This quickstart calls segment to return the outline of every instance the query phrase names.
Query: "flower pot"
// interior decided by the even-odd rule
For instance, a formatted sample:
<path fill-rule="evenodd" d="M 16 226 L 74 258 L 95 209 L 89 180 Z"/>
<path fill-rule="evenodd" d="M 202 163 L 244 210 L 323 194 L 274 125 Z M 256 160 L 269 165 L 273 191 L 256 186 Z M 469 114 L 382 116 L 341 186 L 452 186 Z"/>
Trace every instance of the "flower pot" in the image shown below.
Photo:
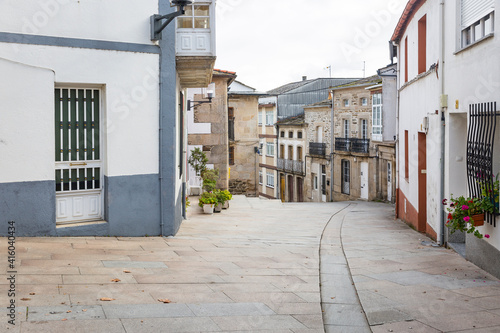
<path fill-rule="evenodd" d="M 224 209 L 228 209 L 229 207 L 229 201 L 226 201 L 222 207 Z"/>
<path fill-rule="evenodd" d="M 482 214 L 478 214 L 474 215 L 471 216 L 471 220 L 470 223 L 473 223 L 474 226 L 480 226 L 484 225 L 484 221 L 485 215 L 483 212 Z"/>
<path fill-rule="evenodd" d="M 217 203 L 219 204 L 215 205 L 214 212 L 219 213 L 222 211 L 222 205 L 221 203 Z"/>
<path fill-rule="evenodd" d="M 204 204 L 203 206 L 203 210 L 205 214 L 213 214 L 214 212 L 214 205 L 212 204 Z"/>

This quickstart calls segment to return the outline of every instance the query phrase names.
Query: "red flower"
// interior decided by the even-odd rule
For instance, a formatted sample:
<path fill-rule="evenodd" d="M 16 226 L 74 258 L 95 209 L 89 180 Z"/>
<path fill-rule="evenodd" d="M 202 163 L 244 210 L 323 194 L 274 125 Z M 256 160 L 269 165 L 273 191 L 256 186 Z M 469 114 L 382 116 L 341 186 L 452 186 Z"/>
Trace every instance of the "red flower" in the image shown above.
<path fill-rule="evenodd" d="M 442 204 L 445 205 L 447 204 L 447 199 L 446 198 L 442 200 Z"/>
<path fill-rule="evenodd" d="M 489 234 L 485 234 L 484 237 L 486 238 L 490 238 L 490 235 Z"/>

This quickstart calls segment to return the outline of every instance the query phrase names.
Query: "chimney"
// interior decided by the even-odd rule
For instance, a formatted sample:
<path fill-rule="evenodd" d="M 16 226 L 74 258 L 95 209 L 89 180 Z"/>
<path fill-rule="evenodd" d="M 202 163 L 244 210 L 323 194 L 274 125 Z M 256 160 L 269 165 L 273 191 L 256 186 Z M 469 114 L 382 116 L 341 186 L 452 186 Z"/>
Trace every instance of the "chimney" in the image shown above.
<path fill-rule="evenodd" d="M 302 76 L 302 81 L 306 81 L 307 80 L 307 76 Z"/>

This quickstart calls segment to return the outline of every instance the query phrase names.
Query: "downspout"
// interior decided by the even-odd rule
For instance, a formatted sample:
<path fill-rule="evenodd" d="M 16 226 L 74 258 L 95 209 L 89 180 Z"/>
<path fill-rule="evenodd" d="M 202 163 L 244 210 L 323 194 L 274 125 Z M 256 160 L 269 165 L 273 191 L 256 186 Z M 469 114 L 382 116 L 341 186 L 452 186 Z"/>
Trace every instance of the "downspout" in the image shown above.
<path fill-rule="evenodd" d="M 163 101 L 161 97 L 161 93 L 163 85 L 162 77 L 161 73 L 163 53 L 163 50 L 160 46 L 160 54 L 159 65 L 160 69 L 159 78 L 159 89 L 160 93 L 159 108 L 159 188 L 160 194 L 159 198 L 160 218 L 160 236 L 163 237 L 164 235 L 164 218 L 163 195 L 162 197 L 163 189 L 163 141 L 164 143 L 163 136 L 162 107 Z"/>
<path fill-rule="evenodd" d="M 394 137 L 395 143 L 395 157 L 396 161 L 395 184 L 395 196 L 396 218 L 402 218 L 399 210 L 400 204 L 400 192 L 399 188 L 400 184 L 400 151 L 399 153 L 400 145 L 400 122 L 399 118 L 400 110 L 400 92 L 399 87 L 400 83 L 401 63 L 400 58 L 401 48 L 400 44 L 393 43 L 397 46 L 398 52 L 397 71 L 396 86 L 397 92 L 396 99 L 396 136 Z"/>
<path fill-rule="evenodd" d="M 444 46 L 445 38 L 445 7 L 444 0 L 440 0 L 440 11 L 441 17 L 440 28 L 440 49 L 441 63 L 439 67 L 439 73 L 441 81 L 441 96 L 444 96 L 445 92 L 444 67 L 445 63 L 444 59 L 445 53 L 445 44 Z M 444 191 L 445 193 L 445 124 L 446 126 L 445 117 L 445 113 L 446 107 L 441 104 L 441 124 L 440 128 L 441 140 L 441 174 L 440 195 L 440 199 L 445 197 Z M 442 247 L 445 243 L 444 241 L 445 231 L 445 213 L 443 207 L 439 206 L 440 208 L 440 239 L 439 243 Z"/>
<path fill-rule="evenodd" d="M 330 177 L 330 202 L 333 202 L 333 195 L 334 173 L 334 90 L 331 90 L 331 101 L 332 105 L 331 110 L 331 143 L 330 148 L 331 146 L 330 161 L 331 170 Z"/>

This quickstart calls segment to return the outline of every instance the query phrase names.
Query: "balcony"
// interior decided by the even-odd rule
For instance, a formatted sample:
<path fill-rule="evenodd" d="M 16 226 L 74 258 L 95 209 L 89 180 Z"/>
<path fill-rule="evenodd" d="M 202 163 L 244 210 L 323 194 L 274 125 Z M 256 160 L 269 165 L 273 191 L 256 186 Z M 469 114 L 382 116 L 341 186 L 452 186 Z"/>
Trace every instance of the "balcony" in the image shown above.
<path fill-rule="evenodd" d="M 282 158 L 278 158 L 277 162 L 277 166 L 278 170 L 282 170 L 286 172 L 296 174 L 303 175 L 304 173 L 304 162 L 300 161 L 283 159 Z"/>
<path fill-rule="evenodd" d="M 369 149 L 370 141 L 369 139 L 349 138 L 335 138 L 335 150 L 338 151 L 360 153 L 369 154 Z"/>
<path fill-rule="evenodd" d="M 312 155 L 325 156 L 326 154 L 326 143 L 309 142 L 309 154 Z"/>
<path fill-rule="evenodd" d="M 177 72 L 179 73 L 180 81 L 181 85 L 186 88 L 205 87 L 212 81 L 212 73 L 216 58 L 215 45 L 215 1 L 211 0 L 207 0 L 199 3 L 187 5 L 186 10 L 186 14 L 177 18 L 175 42 Z"/>

